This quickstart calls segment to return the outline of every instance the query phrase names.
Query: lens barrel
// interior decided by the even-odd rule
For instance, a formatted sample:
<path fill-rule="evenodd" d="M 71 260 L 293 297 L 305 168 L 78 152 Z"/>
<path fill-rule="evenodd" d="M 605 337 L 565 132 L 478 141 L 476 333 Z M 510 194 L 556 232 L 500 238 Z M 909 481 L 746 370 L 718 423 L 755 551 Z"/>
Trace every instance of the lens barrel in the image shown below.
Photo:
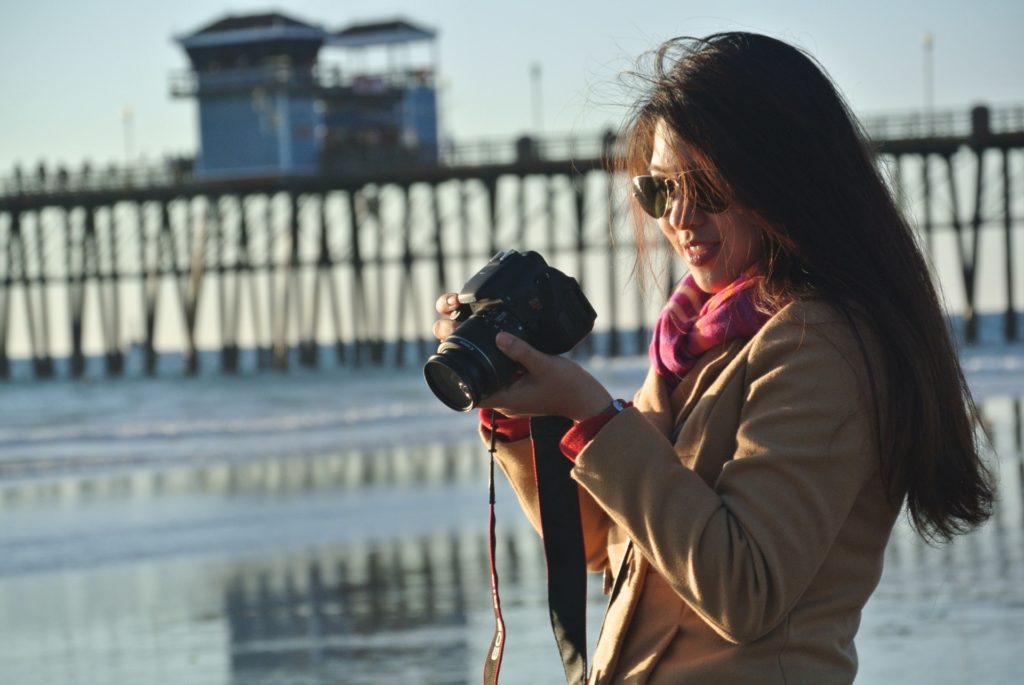
<path fill-rule="evenodd" d="M 451 335 L 442 342 L 437 352 L 428 359 L 424 366 L 424 377 L 431 391 L 447 406 L 457 411 L 468 412 L 477 406 L 479 402 L 510 382 L 518 365 L 498 350 L 495 341 L 496 334 L 502 330 L 519 331 L 521 327 L 512 325 L 511 318 L 496 312 L 492 309 L 470 317 Z"/>

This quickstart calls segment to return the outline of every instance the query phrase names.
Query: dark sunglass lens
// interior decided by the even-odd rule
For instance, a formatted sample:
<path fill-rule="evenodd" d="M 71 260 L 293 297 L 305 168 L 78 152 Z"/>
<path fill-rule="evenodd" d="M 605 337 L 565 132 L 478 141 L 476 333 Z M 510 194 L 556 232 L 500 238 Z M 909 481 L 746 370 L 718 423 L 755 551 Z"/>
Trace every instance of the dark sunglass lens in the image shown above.
<path fill-rule="evenodd" d="M 654 218 L 661 218 L 665 212 L 666 196 L 664 182 L 652 176 L 638 176 L 633 179 L 633 193 L 643 210 Z"/>
<path fill-rule="evenodd" d="M 661 219 L 665 215 L 667 200 L 667 193 L 663 192 L 657 192 L 655 196 L 654 211 L 650 214 L 655 218 Z"/>

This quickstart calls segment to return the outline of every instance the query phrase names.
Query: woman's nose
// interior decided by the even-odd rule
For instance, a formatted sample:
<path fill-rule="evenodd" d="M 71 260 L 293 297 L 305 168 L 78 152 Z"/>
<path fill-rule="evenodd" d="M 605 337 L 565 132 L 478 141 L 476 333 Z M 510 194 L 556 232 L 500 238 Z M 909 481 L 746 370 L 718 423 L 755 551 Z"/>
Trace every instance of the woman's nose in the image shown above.
<path fill-rule="evenodd" d="M 703 224 L 705 219 L 704 212 L 696 207 L 696 203 L 688 202 L 682 197 L 681 193 L 677 193 L 671 200 L 668 216 L 669 222 L 672 228 L 676 230 L 697 227 Z"/>

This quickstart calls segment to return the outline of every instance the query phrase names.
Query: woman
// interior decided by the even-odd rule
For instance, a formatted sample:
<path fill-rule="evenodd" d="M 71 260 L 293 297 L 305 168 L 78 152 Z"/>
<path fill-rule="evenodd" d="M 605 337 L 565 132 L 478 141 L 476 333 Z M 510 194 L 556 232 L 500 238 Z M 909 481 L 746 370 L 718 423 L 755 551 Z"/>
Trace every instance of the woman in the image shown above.
<path fill-rule="evenodd" d="M 503 333 L 498 347 L 526 369 L 525 375 L 485 403 L 498 413 L 499 460 L 532 522 L 537 520 L 530 445 L 521 416 L 560 414 L 577 422 L 561 443 L 579 485 L 588 563 L 614 587 L 589 678 L 595 683 L 851 683 L 857 670 L 854 640 L 861 610 L 879 580 L 886 542 L 902 504 L 923 537 L 944 540 L 981 524 L 990 514 L 993 490 L 974 438 L 975 413 L 925 261 L 865 148 L 856 123 L 825 73 L 803 52 L 770 37 L 726 32 L 700 40 L 672 40 L 657 51 L 651 84 L 625 131 L 624 167 L 632 177 L 637 209 L 651 215 L 689 273 L 668 301 L 655 327 L 649 374 L 630 407 L 623 409 L 596 379 L 571 360 L 548 356 Z M 437 303 L 443 315 L 459 304 L 450 293 Z M 642 270 L 645 262 L 643 225 L 636 234 Z M 434 334 L 445 337 L 453 324 L 439 320 Z"/>

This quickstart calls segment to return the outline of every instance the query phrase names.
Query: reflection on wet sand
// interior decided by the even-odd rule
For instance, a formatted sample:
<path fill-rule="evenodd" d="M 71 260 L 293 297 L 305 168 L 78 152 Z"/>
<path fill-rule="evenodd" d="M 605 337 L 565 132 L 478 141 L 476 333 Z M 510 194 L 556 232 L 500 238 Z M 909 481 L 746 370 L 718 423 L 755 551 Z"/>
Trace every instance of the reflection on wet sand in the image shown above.
<path fill-rule="evenodd" d="M 0 681 L 23 683 L 375 683 L 379 682 L 474 683 L 489 630 L 483 481 L 486 461 L 478 443 L 285 455 L 279 458 L 132 471 L 90 470 L 52 480 L 28 472 L 4 474 L 0 487 L 0 673 Z M 888 548 L 884 577 L 866 612 L 858 641 L 863 682 L 936 682 L 956 682 L 966 669 L 990 668 L 990 682 L 1006 682 L 1008 645 L 1024 626 L 1024 459 L 1021 400 L 993 399 L 981 407 L 998 459 L 1001 498 L 989 525 L 944 547 L 929 547 L 900 523 Z M 561 674 L 546 618 L 544 565 L 535 536 L 515 508 L 511 491 L 503 489 L 498 559 L 511 641 L 503 678 L 506 683 L 555 681 Z M 589 612 L 599 620 L 605 600 L 595 591 Z M 986 657 L 986 668 L 964 659 L 964 651 Z"/>
<path fill-rule="evenodd" d="M 231 671 L 244 682 L 275 682 L 272 673 L 309 671 L 324 682 L 372 682 L 387 675 L 417 674 L 416 682 L 464 682 L 468 665 L 480 659 L 469 648 L 469 606 L 480 610 L 487 581 L 481 573 L 480 556 L 486 554 L 485 537 L 450 534 L 384 542 L 373 546 L 345 549 L 328 558 L 312 560 L 309 564 L 275 572 L 265 567 L 245 567 L 227 581 L 224 612 L 231 632 Z M 517 534 L 507 533 L 501 536 L 503 569 L 512 584 L 520 578 Z"/>
<path fill-rule="evenodd" d="M 127 470 L 121 461 L 113 472 L 103 464 L 90 464 L 73 477 L 54 479 L 39 471 L 37 463 L 11 460 L 0 463 L 0 504 L 36 499 L 59 500 L 66 503 L 92 499 L 125 498 L 143 499 L 184 492 L 207 494 L 236 494 L 248 492 L 289 492 L 387 487 L 435 487 L 478 481 L 487 467 L 481 456 L 482 449 L 477 443 L 448 445 L 434 444 L 322 453 L 294 454 L 265 458 L 209 463 L 199 461 L 171 468 Z"/>

